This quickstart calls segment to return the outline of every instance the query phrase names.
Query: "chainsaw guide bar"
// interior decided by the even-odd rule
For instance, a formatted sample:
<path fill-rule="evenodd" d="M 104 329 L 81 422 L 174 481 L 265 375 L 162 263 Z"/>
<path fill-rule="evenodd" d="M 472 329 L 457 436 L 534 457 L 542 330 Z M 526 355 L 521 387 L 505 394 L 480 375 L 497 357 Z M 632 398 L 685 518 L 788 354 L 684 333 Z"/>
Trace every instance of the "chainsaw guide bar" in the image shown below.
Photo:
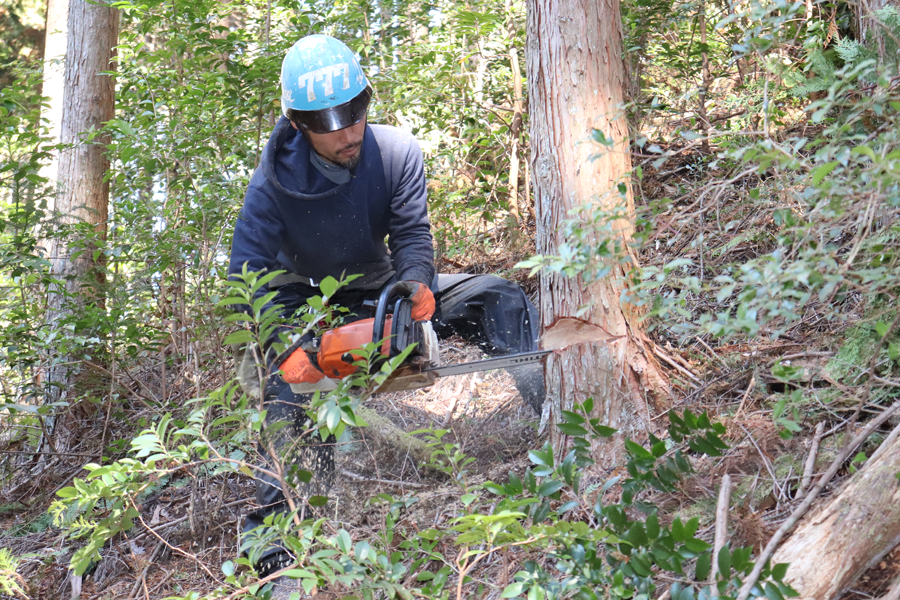
<path fill-rule="evenodd" d="M 460 364 L 429 368 L 424 371 L 427 373 L 432 373 L 437 377 L 443 377 L 496 369 L 513 367 L 538 362 L 545 356 L 551 352 L 551 350 L 543 350 L 504 356 Z"/>
<path fill-rule="evenodd" d="M 552 350 L 544 350 L 492 358 L 479 361 L 423 369 L 419 366 L 414 364 L 402 367 L 394 371 L 391 376 L 380 385 L 374 392 L 383 393 L 416 389 L 432 386 L 438 378 L 443 377 L 504 368 L 509 368 L 539 362 Z"/>

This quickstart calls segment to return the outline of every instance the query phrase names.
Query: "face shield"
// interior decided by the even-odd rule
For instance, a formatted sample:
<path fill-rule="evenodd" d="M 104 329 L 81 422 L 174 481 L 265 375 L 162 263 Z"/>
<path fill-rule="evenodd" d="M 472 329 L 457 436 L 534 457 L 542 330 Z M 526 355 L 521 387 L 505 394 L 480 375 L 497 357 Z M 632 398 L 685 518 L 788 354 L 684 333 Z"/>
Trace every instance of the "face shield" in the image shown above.
<path fill-rule="evenodd" d="M 330 133 L 353 125 L 360 122 L 366 115 L 367 110 L 372 94 L 372 88 L 368 86 L 350 101 L 340 105 L 315 111 L 290 110 L 290 119 L 301 129 L 318 134 Z"/>

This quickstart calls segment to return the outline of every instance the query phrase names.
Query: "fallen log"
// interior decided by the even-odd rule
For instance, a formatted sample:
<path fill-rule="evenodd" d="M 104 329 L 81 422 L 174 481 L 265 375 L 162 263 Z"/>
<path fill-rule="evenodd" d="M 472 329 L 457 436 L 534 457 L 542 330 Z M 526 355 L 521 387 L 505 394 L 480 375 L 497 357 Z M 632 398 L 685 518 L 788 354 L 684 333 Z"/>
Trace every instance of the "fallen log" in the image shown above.
<path fill-rule="evenodd" d="M 867 570 L 900 542 L 900 482 L 896 476 L 900 471 L 900 439 L 895 435 L 891 435 L 862 469 L 853 475 L 844 487 L 830 500 L 807 518 L 773 556 L 772 563 L 791 563 L 784 580 L 799 593 L 801 599 L 827 600 L 839 597 Z"/>
<path fill-rule="evenodd" d="M 393 447 L 399 453 L 408 453 L 415 461 L 418 466 L 426 465 L 431 455 L 431 450 L 425 442 L 409 434 L 398 427 L 389 419 L 379 414 L 370 408 L 360 405 L 355 409 L 355 414 L 367 422 L 369 426 L 364 432 L 373 434 L 379 439 Z"/>

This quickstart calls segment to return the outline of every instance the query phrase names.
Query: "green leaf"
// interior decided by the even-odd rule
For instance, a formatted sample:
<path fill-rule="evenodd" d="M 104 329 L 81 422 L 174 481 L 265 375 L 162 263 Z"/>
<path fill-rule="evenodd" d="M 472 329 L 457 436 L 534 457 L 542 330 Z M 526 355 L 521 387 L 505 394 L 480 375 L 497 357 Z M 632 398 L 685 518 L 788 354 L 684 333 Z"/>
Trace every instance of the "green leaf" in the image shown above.
<path fill-rule="evenodd" d="M 508 494 L 507 490 L 502 486 L 490 481 L 486 481 L 483 485 L 485 489 L 494 494 L 500 496 L 507 496 Z"/>
<path fill-rule="evenodd" d="M 772 578 L 776 581 L 782 581 L 786 574 L 790 563 L 777 563 L 772 569 Z"/>
<path fill-rule="evenodd" d="M 547 453 L 536 450 L 532 450 L 528 452 L 529 458 L 533 463 L 542 466 L 551 467 L 553 466 L 552 453 L 548 458 Z"/>
<path fill-rule="evenodd" d="M 520 582 L 516 582 L 509 585 L 504 589 L 500 597 L 505 599 L 508 598 L 513 598 L 521 595 L 525 588 L 525 583 Z"/>
<path fill-rule="evenodd" d="M 665 455 L 667 450 L 665 441 L 660 441 L 654 444 L 653 444 L 651 448 L 651 452 L 655 458 L 660 458 Z"/>
<path fill-rule="evenodd" d="M 879 338 L 883 338 L 888 335 L 889 329 L 889 325 L 882 321 L 878 321 L 875 326 L 876 332 Z"/>
<path fill-rule="evenodd" d="M 518 476 L 514 472 L 510 471 L 509 476 L 509 482 L 507 486 L 511 494 L 516 495 L 521 494 L 524 490 L 522 482 Z"/>
<path fill-rule="evenodd" d="M 250 331 L 246 330 L 238 330 L 225 337 L 224 344 L 229 345 L 245 344 L 254 341 Z"/>
<path fill-rule="evenodd" d="M 585 422 L 585 418 L 577 413 L 569 411 L 564 410 L 560 412 L 567 423 L 581 424 Z"/>
<path fill-rule="evenodd" d="M 591 428 L 594 433 L 598 436 L 606 438 L 611 437 L 617 432 L 617 429 L 602 425 L 598 425 L 591 423 Z"/>
<path fill-rule="evenodd" d="M 536 504 L 532 515 L 532 519 L 534 523 L 539 523 L 544 521 L 548 516 L 550 512 L 550 506 L 549 501 L 545 500 L 537 506 Z"/>
<path fill-rule="evenodd" d="M 538 489 L 538 495 L 543 496 L 549 496 L 557 492 L 564 487 L 565 484 L 563 482 L 556 480 L 549 480 L 542 483 Z"/>
<path fill-rule="evenodd" d="M 647 536 L 652 540 L 656 539 L 660 533 L 660 528 L 659 524 L 658 515 L 656 511 L 655 511 L 649 515 L 646 520 L 645 525 Z"/>
<path fill-rule="evenodd" d="M 283 575 L 293 579 L 302 578 L 314 578 L 315 576 L 313 573 L 305 569 L 291 569 L 283 573 Z"/>
<path fill-rule="evenodd" d="M 700 553 L 704 551 L 709 548 L 709 544 L 701 540 L 695 538 L 692 538 L 685 540 L 684 545 L 689 551 L 696 553 Z"/>
<path fill-rule="evenodd" d="M 335 539 L 339 549 L 344 553 L 349 553 L 352 545 L 352 541 L 348 533 L 344 530 L 340 530 L 338 534 Z"/>
<path fill-rule="evenodd" d="M 228 577 L 232 576 L 235 572 L 234 563 L 230 560 L 223 563 L 221 567 L 222 572 Z"/>
<path fill-rule="evenodd" d="M 732 554 L 727 544 L 721 548 L 718 554 L 717 560 L 718 566 L 718 572 L 723 579 L 726 580 L 730 579 L 732 564 Z"/>
<path fill-rule="evenodd" d="M 814 169 L 811 174 L 812 176 L 812 184 L 815 186 L 819 185 L 823 179 L 833 171 L 839 164 L 837 161 L 832 161 L 824 164 Z"/>
<path fill-rule="evenodd" d="M 65 487 L 57 491 L 57 495 L 63 498 L 73 498 L 77 496 L 79 492 L 75 487 Z M 900 477 L 900 474 L 897 475 Z"/>
<path fill-rule="evenodd" d="M 330 275 L 320 282 L 319 287 L 322 292 L 324 296 L 331 298 L 339 287 L 339 282 Z"/>
<path fill-rule="evenodd" d="M 673 539 L 677 542 L 683 542 L 686 537 L 683 523 L 681 522 L 680 518 L 676 517 L 671 526 L 671 534 Z"/>
<path fill-rule="evenodd" d="M 766 582 L 764 586 L 765 595 L 768 600 L 785 600 L 784 596 L 781 593 L 777 586 L 770 582 Z"/>
<path fill-rule="evenodd" d="M 625 448 L 631 453 L 635 456 L 639 458 L 653 458 L 653 454 L 649 451 L 638 444 L 630 440 L 625 440 Z"/>
<path fill-rule="evenodd" d="M 557 426 L 559 430 L 563 432 L 566 435 L 576 437 L 582 437 L 587 435 L 588 431 L 582 426 L 570 423 L 559 423 Z"/>
<path fill-rule="evenodd" d="M 326 425 L 330 430 L 334 430 L 341 421 L 342 416 L 342 412 L 339 406 L 333 404 L 328 410 L 326 417 Z"/>
<path fill-rule="evenodd" d="M 711 552 L 707 551 L 698 556 L 695 575 L 695 580 L 700 581 L 706 581 L 709 577 L 711 569 Z"/>
<path fill-rule="evenodd" d="M 649 577 L 652 573 L 652 564 L 645 554 L 635 554 L 630 557 L 628 565 L 633 569 L 638 576 L 643 577 Z"/>
<path fill-rule="evenodd" d="M 862 155 L 869 157 L 872 161 L 877 160 L 873 149 L 868 146 L 861 145 L 856 147 L 851 150 L 851 154 Z"/>

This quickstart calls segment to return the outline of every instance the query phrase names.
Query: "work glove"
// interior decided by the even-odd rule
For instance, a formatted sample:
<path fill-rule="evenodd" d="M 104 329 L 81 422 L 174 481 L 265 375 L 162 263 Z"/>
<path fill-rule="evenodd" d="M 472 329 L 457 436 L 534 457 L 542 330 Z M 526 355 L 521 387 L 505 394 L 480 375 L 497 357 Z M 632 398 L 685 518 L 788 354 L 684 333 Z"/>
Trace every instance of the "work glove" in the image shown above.
<path fill-rule="evenodd" d="M 406 282 L 412 285 L 416 286 L 415 291 L 411 297 L 412 303 L 411 318 L 415 321 L 427 321 L 431 319 L 435 310 L 435 299 L 429 287 L 419 282 Z"/>
<path fill-rule="evenodd" d="M 287 357 L 279 366 L 279 370 L 283 371 L 283 380 L 287 383 L 291 384 L 308 383 L 316 383 L 323 379 L 326 375 L 318 366 L 310 356 L 299 344 L 296 344 L 286 352 Z"/>

